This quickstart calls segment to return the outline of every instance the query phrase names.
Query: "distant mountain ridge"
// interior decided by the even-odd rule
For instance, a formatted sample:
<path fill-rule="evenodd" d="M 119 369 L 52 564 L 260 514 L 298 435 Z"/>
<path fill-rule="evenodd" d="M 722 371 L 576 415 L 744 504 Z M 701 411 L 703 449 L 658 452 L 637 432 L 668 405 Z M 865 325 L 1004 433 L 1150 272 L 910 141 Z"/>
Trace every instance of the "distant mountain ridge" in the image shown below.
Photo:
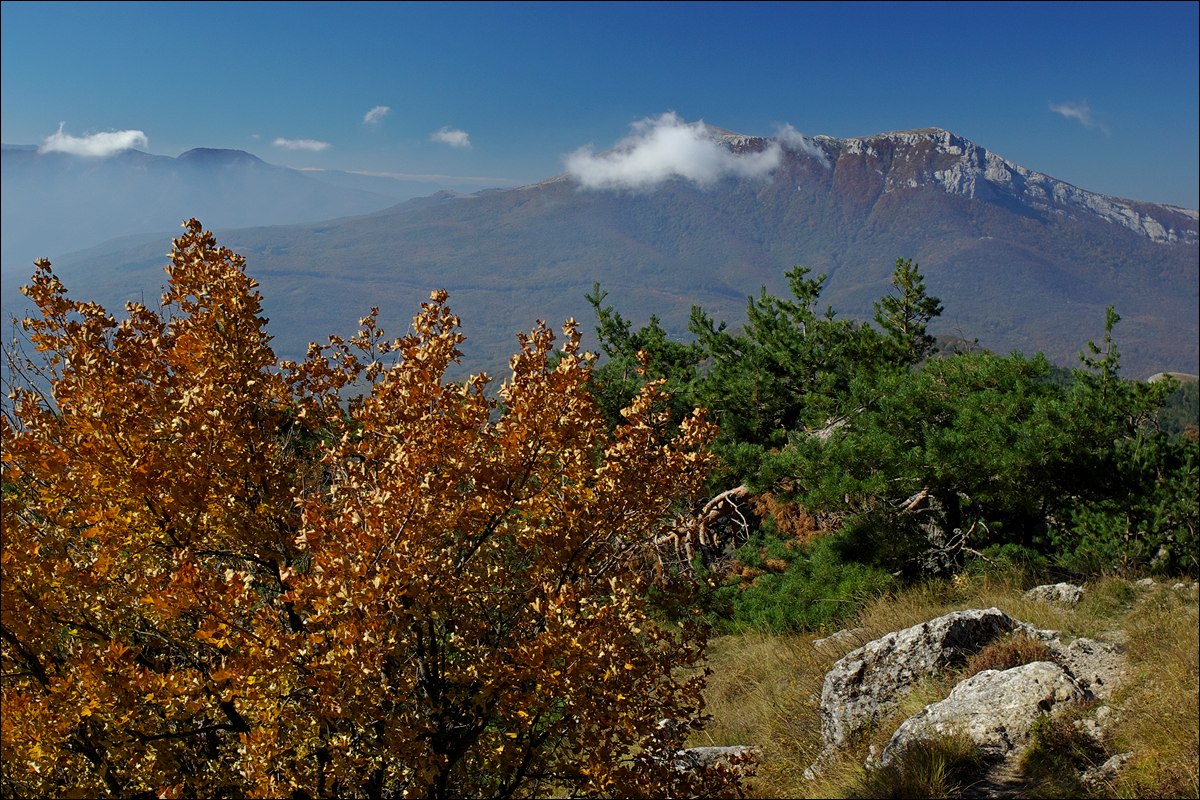
<path fill-rule="evenodd" d="M 238 166 L 251 165 L 255 166 L 262 165 L 267 166 L 263 160 L 247 152 L 234 149 L 206 148 L 194 148 L 180 154 L 176 159 L 181 162 L 200 163 L 210 167 Z"/>
<path fill-rule="evenodd" d="M 779 166 L 765 179 L 726 178 L 704 187 L 677 178 L 645 191 L 587 191 L 566 174 L 524 187 L 424 197 L 360 216 L 278 227 L 227 229 L 200 216 L 225 244 L 243 253 L 262 284 L 278 353 L 298 357 L 309 340 L 345 332 L 371 306 L 380 306 L 388 330 L 399 333 L 431 288 L 447 288 L 469 338 L 467 370 L 502 371 L 517 332 L 541 318 L 555 323 L 572 316 L 591 323 L 585 296 L 598 280 L 615 306 L 638 324 L 657 313 L 670 333 L 683 338 L 692 303 L 735 326 L 743 320 L 746 297 L 762 287 L 783 295 L 783 271 L 797 263 L 829 276 L 822 299 L 842 315 L 869 321 L 898 256 L 919 262 L 930 293 L 940 297 L 946 309 L 933 332 L 966 337 L 996 351 L 1044 352 L 1057 363 L 1072 366 L 1088 340 L 1103 336 L 1104 310 L 1111 303 L 1123 317 L 1116 333 L 1126 375 L 1140 378 L 1159 371 L 1200 372 L 1197 211 L 1100 195 L 1021 167 L 951 132 L 931 128 L 844 139 L 817 137 L 801 142 L 709 129 L 734 154 L 782 148 Z M 55 262 L 71 291 L 115 304 L 161 286 L 164 240 L 101 248 Z"/>
<path fill-rule="evenodd" d="M 833 154 L 863 155 L 885 163 L 889 154 L 903 153 L 903 164 L 891 159 L 882 190 L 889 192 L 902 187 L 914 188 L 923 185 L 941 185 L 947 193 L 986 200 L 998 200 L 1005 194 L 1017 197 L 1031 208 L 1058 214 L 1089 213 L 1143 235 L 1155 242 L 1197 244 L 1198 212 L 1171 205 L 1131 201 L 1087 191 L 1039 172 L 1024 168 L 961 137 L 937 127 L 911 131 L 900 131 L 869 137 L 838 140 L 827 137 L 816 137 L 815 141 Z"/>
<path fill-rule="evenodd" d="M 996 202 L 1011 197 L 1033 209 L 1058 214 L 1092 214 L 1159 242 L 1197 244 L 1200 212 L 1168 204 L 1135 201 L 1091 192 L 1016 164 L 956 134 L 936 127 L 888 132 L 867 137 L 841 138 L 817 136 L 811 140 L 833 164 L 840 162 L 843 156 L 861 156 L 873 163 L 883 179 L 879 189 L 884 193 L 924 186 L 940 186 L 949 194 Z M 761 151 L 774 140 L 769 137 L 757 137 L 714 129 L 714 136 L 735 151 Z"/>
<path fill-rule="evenodd" d="M 102 157 L 40 151 L 35 145 L 4 145 L 0 151 L 3 188 L 2 225 L 4 233 L 0 257 L 6 272 L 15 269 L 26 271 L 34 258 L 59 255 L 139 232 L 173 236 L 181 220 L 194 216 L 215 227 L 235 227 L 300 223 L 369 213 L 412 198 L 430 194 L 447 184 L 323 170 L 298 170 L 272 164 L 248 152 L 234 149 L 194 148 L 175 157 L 156 155 L 132 149 Z"/>
<path fill-rule="evenodd" d="M 55 256 L 118 237 L 138 233 L 173 235 L 182 219 L 195 215 L 212 220 L 212 225 L 233 226 L 294 223 L 367 213 L 397 202 L 394 198 L 354 189 L 333 187 L 310 179 L 297 171 L 270 164 L 244 151 L 206 148 L 192 149 L 175 158 L 129 150 L 101 158 L 15 148 L 6 145 L 2 151 L 3 208 L 3 244 L 0 254 L 6 272 L 18 266 L 26 273 L 34 257 Z"/>

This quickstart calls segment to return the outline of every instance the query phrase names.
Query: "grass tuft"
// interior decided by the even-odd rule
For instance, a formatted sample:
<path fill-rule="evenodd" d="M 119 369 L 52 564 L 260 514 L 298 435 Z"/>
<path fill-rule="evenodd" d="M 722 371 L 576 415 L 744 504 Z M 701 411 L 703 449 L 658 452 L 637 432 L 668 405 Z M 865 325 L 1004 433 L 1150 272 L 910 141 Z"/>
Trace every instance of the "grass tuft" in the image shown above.
<path fill-rule="evenodd" d="M 1023 777 L 1029 784 L 1028 796 L 1038 798 L 1084 798 L 1094 795 L 1081 778 L 1083 770 L 1103 764 L 1107 757 L 1105 750 L 1086 733 L 1075 726 L 1073 715 L 1052 718 L 1044 714 L 1036 720 L 1032 729 L 1030 743 L 1021 757 L 1020 762 Z"/>
<path fill-rule="evenodd" d="M 963 789 L 974 781 L 976 775 L 987 765 L 980 751 L 966 735 L 953 735 L 928 738 L 915 741 L 886 766 L 865 770 L 846 788 L 845 797 L 852 798 L 951 798 L 963 796 Z"/>
<path fill-rule="evenodd" d="M 1028 638 L 1024 633 L 1019 634 L 999 640 L 985 647 L 969 659 L 961 675 L 963 680 L 985 670 L 1004 670 L 1039 661 L 1053 661 L 1053 653 L 1043 641 Z"/>

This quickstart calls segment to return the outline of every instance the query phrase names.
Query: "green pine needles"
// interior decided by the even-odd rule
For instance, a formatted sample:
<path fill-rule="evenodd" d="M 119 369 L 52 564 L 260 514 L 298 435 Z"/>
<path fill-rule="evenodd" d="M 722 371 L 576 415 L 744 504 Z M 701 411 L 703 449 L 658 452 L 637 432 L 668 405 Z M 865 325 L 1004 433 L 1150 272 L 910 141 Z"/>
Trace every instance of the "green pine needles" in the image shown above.
<path fill-rule="evenodd" d="M 593 392 L 614 427 L 627 400 L 648 379 L 666 380 L 676 421 L 692 406 L 705 406 L 721 430 L 714 446 L 724 463 L 711 485 L 713 494 L 743 484 L 757 500 L 740 509 L 751 521 L 736 553 L 725 552 L 723 579 L 712 608 L 726 623 L 774 630 L 811 629 L 845 616 L 894 582 L 954 572 L 978 564 L 1019 563 L 1054 576 L 1162 573 L 1199 575 L 1197 436 L 1162 411 L 1169 398 L 1180 397 L 1178 381 L 1137 382 L 1123 379 L 1114 330 L 1121 317 L 1110 307 L 1100 344 L 1087 342 L 1078 369 L 1054 369 L 1041 354 L 1001 356 L 981 350 L 940 353 L 929 325 L 944 311 L 912 259 L 899 258 L 887 294 L 875 303 L 874 325 L 840 318 L 820 301 L 826 278 L 798 265 L 786 273 L 790 298 L 761 293 L 748 299 L 745 323 L 736 331 L 694 307 L 688 342 L 672 341 L 655 318 L 638 330 L 605 302 L 599 284 L 588 298 L 597 315 L 597 334 L 606 359 L 593 376 Z M 803 536 L 791 531 L 785 519 L 801 513 L 811 524 Z"/>

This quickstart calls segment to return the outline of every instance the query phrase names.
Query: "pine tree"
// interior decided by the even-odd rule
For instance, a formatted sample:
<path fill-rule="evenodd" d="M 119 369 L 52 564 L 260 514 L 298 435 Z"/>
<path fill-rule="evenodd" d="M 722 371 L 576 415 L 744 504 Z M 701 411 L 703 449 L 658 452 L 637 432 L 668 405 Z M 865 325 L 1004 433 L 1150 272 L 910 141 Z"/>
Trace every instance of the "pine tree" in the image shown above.
<path fill-rule="evenodd" d="M 942 313 L 943 309 L 938 298 L 927 295 L 924 282 L 917 265 L 910 259 L 898 258 L 891 280 L 892 292 L 874 304 L 875 320 L 886 334 L 888 346 L 897 362 L 906 365 L 915 365 L 936 351 L 936 339 L 927 332 L 928 323 Z"/>

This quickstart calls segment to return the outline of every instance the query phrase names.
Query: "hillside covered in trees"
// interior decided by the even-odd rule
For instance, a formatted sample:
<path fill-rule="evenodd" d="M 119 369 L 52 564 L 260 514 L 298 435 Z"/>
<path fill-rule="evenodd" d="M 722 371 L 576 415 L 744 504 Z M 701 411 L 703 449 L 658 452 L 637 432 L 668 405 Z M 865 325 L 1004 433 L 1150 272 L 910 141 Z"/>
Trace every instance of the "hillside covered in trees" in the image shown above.
<path fill-rule="evenodd" d="M 80 791 L 109 796 L 701 796 L 745 793 L 739 773 L 726 763 L 687 769 L 680 760 L 686 736 L 704 727 L 705 646 L 714 629 L 814 630 L 850 615 L 890 590 L 984 562 L 1047 575 L 1199 574 L 1197 437 L 1194 416 L 1162 413 L 1178 382 L 1131 383 L 1120 376 L 1118 313 L 1111 309 L 1069 377 L 1053 371 L 1043 357 L 938 351 L 926 325 L 943 310 L 912 261 L 900 259 L 871 325 L 844 320 L 821 306 L 822 278 L 799 266 L 787 273 L 790 298 L 759 293 L 736 330 L 695 309 L 689 342 L 671 340 L 656 319 L 637 330 L 594 288 L 598 359 L 572 320 L 558 339 L 543 323 L 518 338 L 509 376 L 496 388 L 487 376 L 448 380 L 463 338 L 445 292 L 435 291 L 403 338 L 388 339 L 369 312 L 356 336 L 311 346 L 304 361 L 277 362 L 247 264 L 193 220 L 174 245 L 162 310 L 131 303 L 119 319 L 94 303 L 72 300 L 45 261 L 25 291 L 39 311 L 7 354 L 3 431 L 3 599 L 0 624 L 4 718 L 0 783 L 5 796 L 58 796 Z"/>

